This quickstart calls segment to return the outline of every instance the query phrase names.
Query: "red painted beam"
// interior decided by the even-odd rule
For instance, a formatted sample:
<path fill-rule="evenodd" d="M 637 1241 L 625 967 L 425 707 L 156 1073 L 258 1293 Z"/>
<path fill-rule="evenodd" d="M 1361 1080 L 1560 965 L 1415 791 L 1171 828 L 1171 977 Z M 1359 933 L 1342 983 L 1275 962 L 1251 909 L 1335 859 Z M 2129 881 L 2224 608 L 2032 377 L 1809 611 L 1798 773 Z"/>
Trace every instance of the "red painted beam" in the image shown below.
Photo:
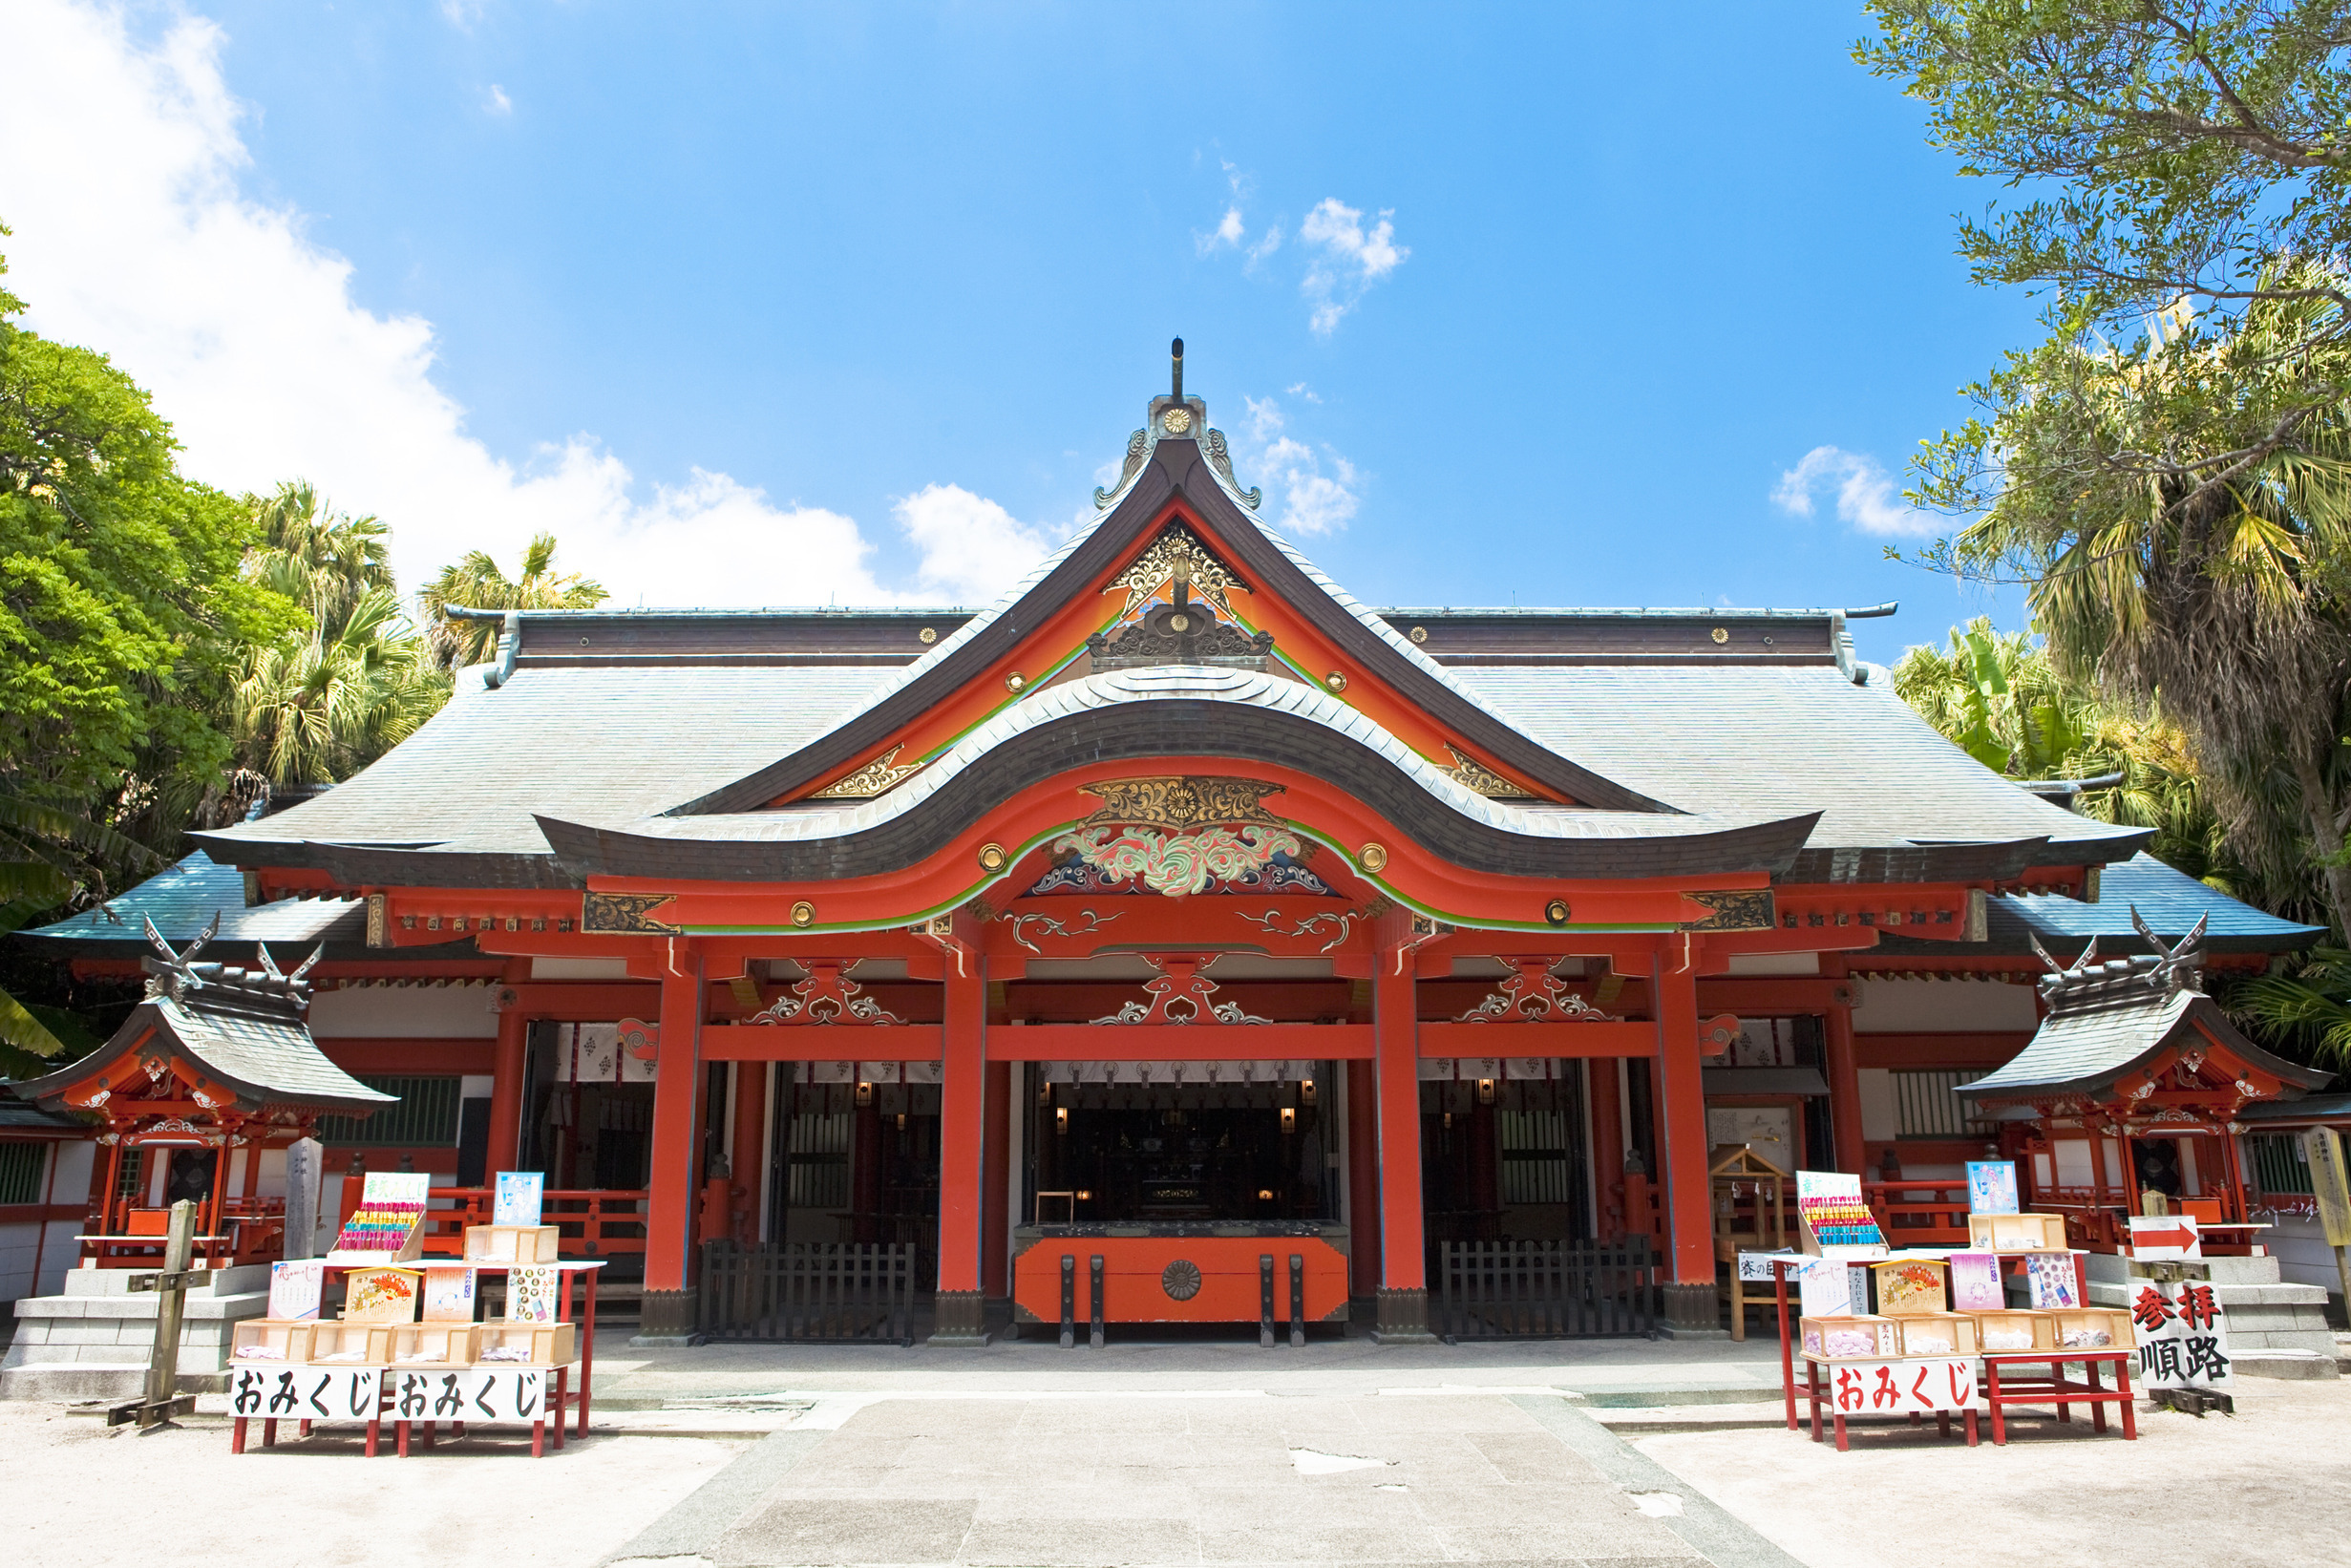
<path fill-rule="evenodd" d="M 943 1057 L 943 1026 L 940 1025 L 873 1026 L 710 1025 L 701 1028 L 702 1054 L 705 1061 L 766 1062 L 837 1061 L 940 1061 Z"/>
<path fill-rule="evenodd" d="M 994 1061 L 1080 1061 L 1366 1059 L 1373 1057 L 1372 1026 L 1274 1024 L 1270 1025 L 1046 1025 L 992 1028 L 988 1032 L 987 1056 Z"/>
<path fill-rule="evenodd" d="M 1422 1057 L 1529 1057 L 1587 1058 L 1651 1057 L 1658 1053 L 1658 1032 L 1654 1024 L 1646 1022 L 1603 1023 L 1422 1023 L 1418 1025 L 1419 1052 Z"/>

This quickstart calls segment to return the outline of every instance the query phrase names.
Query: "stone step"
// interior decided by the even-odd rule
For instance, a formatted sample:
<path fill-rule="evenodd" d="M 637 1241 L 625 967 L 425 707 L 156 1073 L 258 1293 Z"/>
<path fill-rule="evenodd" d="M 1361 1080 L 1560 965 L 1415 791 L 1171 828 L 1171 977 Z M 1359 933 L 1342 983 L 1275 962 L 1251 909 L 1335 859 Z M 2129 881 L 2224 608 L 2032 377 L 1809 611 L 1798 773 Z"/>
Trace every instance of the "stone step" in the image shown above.
<path fill-rule="evenodd" d="M 84 1364 L 0 1369 L 0 1400 L 37 1400 L 68 1403 L 93 1401 L 116 1402 L 138 1398 L 144 1391 L 147 1369 L 143 1362 L 134 1367 L 118 1364 Z M 199 1394 L 225 1392 L 228 1384 L 225 1371 L 192 1371 L 184 1368 L 178 1374 L 176 1392 Z"/>
<path fill-rule="evenodd" d="M 2341 1375 L 2339 1364 L 2334 1355 L 2312 1350 L 2278 1348 L 2241 1350 L 2232 1345 L 2231 1362 L 2234 1371 L 2240 1376 L 2296 1380 L 2334 1379 Z"/>
<path fill-rule="evenodd" d="M 14 1304 L 20 1336 L 34 1323 L 106 1319 L 142 1321 L 152 1324 L 159 1309 L 159 1298 L 155 1292 L 131 1295 L 85 1296 L 54 1296 L 19 1299 Z M 265 1315 L 268 1298 L 266 1290 L 218 1296 L 188 1295 L 183 1302 L 183 1322 L 234 1321 Z"/>

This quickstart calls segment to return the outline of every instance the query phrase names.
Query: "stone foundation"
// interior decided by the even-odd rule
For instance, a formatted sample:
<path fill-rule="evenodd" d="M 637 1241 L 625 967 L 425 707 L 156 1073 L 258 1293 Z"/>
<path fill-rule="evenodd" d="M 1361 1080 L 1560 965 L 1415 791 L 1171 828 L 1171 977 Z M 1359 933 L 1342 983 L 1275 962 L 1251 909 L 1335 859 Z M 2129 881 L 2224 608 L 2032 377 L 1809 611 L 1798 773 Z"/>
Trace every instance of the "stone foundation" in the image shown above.
<path fill-rule="evenodd" d="M 939 1290 L 935 1297 L 934 1331 L 926 1343 L 933 1346 L 962 1347 L 984 1347 L 991 1339 L 985 1326 L 985 1298 L 981 1291 Z"/>
<path fill-rule="evenodd" d="M 1667 1283 L 1661 1286 L 1662 1295 L 1661 1332 L 1669 1339 L 1728 1339 L 1728 1330 L 1723 1326 L 1720 1286 L 1712 1281 L 1703 1283 Z"/>
<path fill-rule="evenodd" d="M 699 1291 L 691 1287 L 680 1290 L 645 1289 L 642 1298 L 638 1333 L 627 1342 L 634 1347 L 684 1347 L 705 1344 L 698 1323 Z"/>
<path fill-rule="evenodd" d="M 1428 1294 L 1425 1288 L 1402 1289 L 1382 1288 L 1376 1292 L 1377 1317 L 1371 1340 L 1382 1345 L 1438 1344 L 1429 1325 Z"/>
<path fill-rule="evenodd" d="M 161 1297 L 156 1292 L 130 1292 L 129 1280 L 140 1270 L 77 1268 L 67 1272 L 60 1295 L 20 1299 L 15 1304 L 16 1328 L 5 1359 L 0 1361 L 0 1398 L 75 1401 L 127 1399 L 142 1394 Z M 178 1392 L 224 1391 L 227 1362 L 235 1323 L 265 1315 L 269 1268 L 264 1263 L 215 1271 L 209 1283 L 186 1292 L 181 1326 Z"/>

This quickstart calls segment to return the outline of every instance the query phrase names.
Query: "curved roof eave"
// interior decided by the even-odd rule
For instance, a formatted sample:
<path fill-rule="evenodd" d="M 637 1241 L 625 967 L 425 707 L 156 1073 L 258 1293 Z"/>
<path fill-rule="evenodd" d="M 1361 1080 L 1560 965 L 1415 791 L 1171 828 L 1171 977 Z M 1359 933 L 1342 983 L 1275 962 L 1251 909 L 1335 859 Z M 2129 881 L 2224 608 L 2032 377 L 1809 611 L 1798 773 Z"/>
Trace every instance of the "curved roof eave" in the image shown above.
<path fill-rule="evenodd" d="M 968 621 L 825 732 L 762 769 L 671 809 L 672 816 L 720 815 L 755 809 L 856 762 L 996 659 L 1007 655 L 1048 612 L 1070 600 L 1109 569 L 1176 498 L 1189 502 L 1256 578 L 1352 655 L 1387 674 L 1400 692 L 1506 767 L 1582 805 L 1620 811 L 1673 813 L 1679 809 L 1596 773 L 1537 740 L 1484 702 L 1329 580 L 1250 511 L 1191 437 L 1155 438 L 1156 416 L 1149 426 L 1144 459 L 1120 496 L 992 606 Z"/>

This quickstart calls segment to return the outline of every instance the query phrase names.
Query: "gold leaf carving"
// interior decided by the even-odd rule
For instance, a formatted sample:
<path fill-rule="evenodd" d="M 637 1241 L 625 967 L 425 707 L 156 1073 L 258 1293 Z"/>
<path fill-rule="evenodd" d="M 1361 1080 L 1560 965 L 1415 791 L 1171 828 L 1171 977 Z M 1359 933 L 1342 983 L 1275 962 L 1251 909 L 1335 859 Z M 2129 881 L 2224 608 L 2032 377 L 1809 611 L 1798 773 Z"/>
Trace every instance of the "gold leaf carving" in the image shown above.
<path fill-rule="evenodd" d="M 1513 799 L 1536 798 L 1532 793 L 1498 774 L 1449 745 L 1446 749 L 1454 759 L 1455 766 L 1439 770 L 1475 794 L 1491 798 Z"/>
<path fill-rule="evenodd" d="M 1683 893 L 1682 898 L 1705 906 L 1714 912 L 1704 920 L 1682 922 L 1680 929 L 1705 931 L 1733 931 L 1772 929 L 1776 923 L 1772 893 L 1768 890 Z"/>
<path fill-rule="evenodd" d="M 665 935 L 683 935 L 683 926 L 652 918 L 652 911 L 673 901 L 674 895 L 606 894 L 591 892 L 584 895 L 582 929 L 587 933 L 646 933 Z"/>
<path fill-rule="evenodd" d="M 1105 803 L 1086 820 L 1086 825 L 1112 824 L 1158 827 L 1177 831 L 1209 824 L 1273 823 L 1280 821 L 1260 804 L 1264 796 L 1282 792 L 1282 786 L 1247 778 L 1214 776 L 1158 776 L 1103 781 L 1079 787 Z"/>
<path fill-rule="evenodd" d="M 814 792 L 809 798 L 868 798 L 879 795 L 921 768 L 921 762 L 899 766 L 894 763 L 903 747 L 898 745 L 858 770 L 823 789 Z"/>
<path fill-rule="evenodd" d="M 1168 583 L 1180 578 L 1189 583 L 1194 593 L 1230 616 L 1229 591 L 1249 591 L 1189 530 L 1171 524 L 1104 592 L 1124 589 L 1127 598 L 1120 616 L 1128 616 Z"/>

